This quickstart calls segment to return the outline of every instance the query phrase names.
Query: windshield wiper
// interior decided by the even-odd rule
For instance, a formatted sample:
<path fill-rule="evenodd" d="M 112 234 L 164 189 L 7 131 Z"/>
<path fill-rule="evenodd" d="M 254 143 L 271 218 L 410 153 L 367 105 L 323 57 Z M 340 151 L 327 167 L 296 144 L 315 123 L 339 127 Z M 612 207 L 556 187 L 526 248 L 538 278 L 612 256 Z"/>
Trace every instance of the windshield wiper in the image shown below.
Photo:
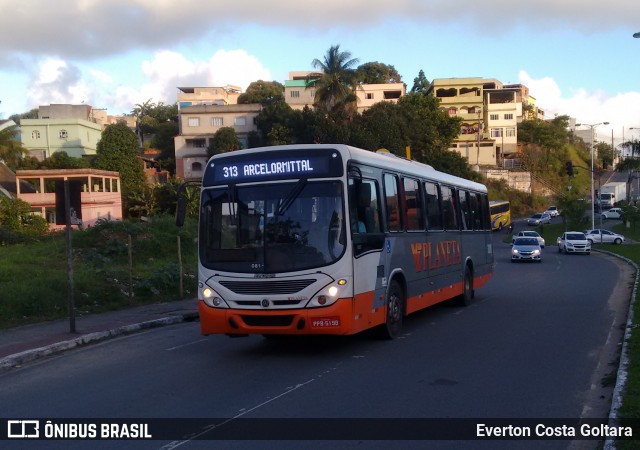
<path fill-rule="evenodd" d="M 282 216 L 292 204 L 294 201 L 300 194 L 306 185 L 308 180 L 304 178 L 299 180 L 296 184 L 287 195 L 280 203 L 276 212 L 276 216 Z"/>

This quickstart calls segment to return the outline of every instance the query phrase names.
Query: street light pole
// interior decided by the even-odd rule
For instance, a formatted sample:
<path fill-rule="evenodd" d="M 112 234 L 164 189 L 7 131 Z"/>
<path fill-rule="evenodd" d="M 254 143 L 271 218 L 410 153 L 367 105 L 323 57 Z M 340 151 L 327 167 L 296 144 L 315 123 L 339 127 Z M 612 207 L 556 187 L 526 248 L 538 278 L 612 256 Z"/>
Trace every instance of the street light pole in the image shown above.
<path fill-rule="evenodd" d="M 591 229 L 595 229 L 595 200 L 594 177 L 594 129 L 599 125 L 608 125 L 610 122 L 602 122 L 595 124 L 576 124 L 576 127 L 581 126 L 585 126 L 590 128 L 591 132 L 591 188 L 591 204 L 592 202 L 591 211 L 591 219 L 592 225 Z"/>

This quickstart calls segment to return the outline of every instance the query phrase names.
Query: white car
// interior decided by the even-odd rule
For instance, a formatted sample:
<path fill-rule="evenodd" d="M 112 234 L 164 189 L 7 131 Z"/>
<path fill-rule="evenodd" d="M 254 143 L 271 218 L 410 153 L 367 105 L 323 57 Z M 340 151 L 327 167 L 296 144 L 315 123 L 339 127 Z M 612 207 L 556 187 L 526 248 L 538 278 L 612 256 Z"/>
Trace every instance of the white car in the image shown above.
<path fill-rule="evenodd" d="M 552 217 L 556 217 L 559 216 L 559 212 L 556 206 L 549 206 L 546 211 L 543 211 L 548 214 Z"/>
<path fill-rule="evenodd" d="M 551 218 L 550 214 L 546 213 L 539 213 L 532 215 L 527 221 L 528 225 L 536 225 L 547 224 L 551 223 Z"/>
<path fill-rule="evenodd" d="M 620 219 L 620 218 L 622 214 L 622 209 L 617 207 L 609 209 L 601 214 L 603 220 L 604 219 Z"/>
<path fill-rule="evenodd" d="M 565 252 L 566 253 L 580 253 L 589 255 L 591 251 L 591 242 L 587 238 L 584 233 L 575 231 L 571 231 L 567 232 L 564 232 L 557 240 L 558 249 L 559 253 Z"/>
<path fill-rule="evenodd" d="M 585 234 L 587 238 L 592 244 L 597 243 L 612 243 L 617 245 L 622 243 L 626 238 L 622 235 L 618 234 L 606 229 L 594 229 L 585 231 Z"/>
<path fill-rule="evenodd" d="M 513 239 L 512 243 L 514 243 L 517 237 L 522 237 L 535 238 L 538 242 L 541 248 L 545 248 L 545 242 L 544 238 L 542 238 L 538 232 L 530 230 L 526 230 L 516 233 L 518 234 L 513 235 Z"/>

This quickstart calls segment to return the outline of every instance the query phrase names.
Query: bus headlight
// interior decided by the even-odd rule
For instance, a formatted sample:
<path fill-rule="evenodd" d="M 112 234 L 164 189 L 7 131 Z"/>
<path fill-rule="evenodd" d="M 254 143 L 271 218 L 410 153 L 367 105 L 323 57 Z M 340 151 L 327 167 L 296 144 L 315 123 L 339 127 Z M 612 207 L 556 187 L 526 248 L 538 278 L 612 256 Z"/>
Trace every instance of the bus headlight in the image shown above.
<path fill-rule="evenodd" d="M 307 303 L 307 307 L 323 307 L 331 305 L 339 298 L 348 297 L 352 296 L 351 288 L 346 279 L 340 279 L 326 286 L 321 290 Z"/>
<path fill-rule="evenodd" d="M 200 291 L 200 299 L 204 301 L 208 306 L 218 308 L 228 308 L 228 305 L 226 303 L 214 290 L 207 286 L 204 286 Z"/>

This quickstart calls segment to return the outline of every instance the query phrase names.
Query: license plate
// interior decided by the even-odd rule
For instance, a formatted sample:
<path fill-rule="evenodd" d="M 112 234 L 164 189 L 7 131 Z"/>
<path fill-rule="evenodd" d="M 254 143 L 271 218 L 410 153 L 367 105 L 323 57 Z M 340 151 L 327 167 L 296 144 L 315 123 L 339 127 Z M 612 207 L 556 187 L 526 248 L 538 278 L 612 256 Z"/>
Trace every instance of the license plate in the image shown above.
<path fill-rule="evenodd" d="M 311 327 L 313 328 L 336 327 L 340 326 L 340 321 L 339 317 L 328 317 L 326 318 L 316 318 L 311 320 Z"/>

